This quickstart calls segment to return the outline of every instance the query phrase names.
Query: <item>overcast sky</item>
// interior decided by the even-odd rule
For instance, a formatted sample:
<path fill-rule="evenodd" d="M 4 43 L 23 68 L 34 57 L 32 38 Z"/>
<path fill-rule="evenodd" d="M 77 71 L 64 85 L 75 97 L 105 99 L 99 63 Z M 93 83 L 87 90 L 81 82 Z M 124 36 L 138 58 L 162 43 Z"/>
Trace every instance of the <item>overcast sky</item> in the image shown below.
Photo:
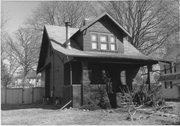
<path fill-rule="evenodd" d="M 5 28 L 8 33 L 12 33 L 20 27 L 24 22 L 27 18 L 28 17 L 32 15 L 34 9 L 37 8 L 37 7 L 40 2 L 36 1 L 23 1 L 25 2 L 20 1 L 16 2 L 8 1 L 3 1 L 1 6 L 2 6 L 2 11 L 3 17 L 7 18 L 8 21 L 5 27 Z"/>

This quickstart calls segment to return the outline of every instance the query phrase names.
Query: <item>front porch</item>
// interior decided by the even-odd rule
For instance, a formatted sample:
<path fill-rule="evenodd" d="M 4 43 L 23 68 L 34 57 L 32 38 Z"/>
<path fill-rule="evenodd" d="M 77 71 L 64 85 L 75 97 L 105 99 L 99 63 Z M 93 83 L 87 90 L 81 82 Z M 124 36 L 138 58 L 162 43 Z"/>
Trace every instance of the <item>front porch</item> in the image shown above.
<path fill-rule="evenodd" d="M 105 96 L 109 101 L 110 105 L 113 109 L 117 107 L 117 93 L 127 89 L 127 88 L 131 90 L 132 86 L 133 80 L 141 67 L 147 65 L 149 69 L 152 66 L 152 63 L 147 61 L 134 60 L 132 61 L 125 60 L 103 59 L 88 59 L 76 58 L 70 62 L 65 64 L 66 71 L 65 76 L 65 82 L 63 92 L 63 98 L 65 102 L 66 103 L 71 100 L 72 102 L 71 106 L 76 107 L 84 105 L 89 104 L 92 102 L 90 98 L 95 98 L 93 101 L 98 104 L 95 95 L 101 95 L 97 93 L 100 87 L 102 89 L 106 92 Z M 146 83 L 150 84 L 150 78 L 150 74 L 148 74 L 148 82 Z M 148 69 L 148 73 L 151 71 Z M 105 80 L 104 76 L 106 76 L 106 80 Z M 107 82 L 104 81 L 109 81 Z"/>

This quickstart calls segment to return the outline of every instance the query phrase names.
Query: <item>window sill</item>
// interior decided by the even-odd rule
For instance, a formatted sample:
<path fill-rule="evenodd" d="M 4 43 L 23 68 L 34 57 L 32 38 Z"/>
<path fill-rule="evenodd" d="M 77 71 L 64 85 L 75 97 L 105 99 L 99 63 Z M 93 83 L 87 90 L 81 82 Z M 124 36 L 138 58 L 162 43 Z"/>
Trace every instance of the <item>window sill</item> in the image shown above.
<path fill-rule="evenodd" d="M 109 52 L 118 53 L 118 50 L 113 50 L 115 51 L 111 50 L 104 50 L 94 49 L 90 49 L 90 51 L 105 52 Z"/>

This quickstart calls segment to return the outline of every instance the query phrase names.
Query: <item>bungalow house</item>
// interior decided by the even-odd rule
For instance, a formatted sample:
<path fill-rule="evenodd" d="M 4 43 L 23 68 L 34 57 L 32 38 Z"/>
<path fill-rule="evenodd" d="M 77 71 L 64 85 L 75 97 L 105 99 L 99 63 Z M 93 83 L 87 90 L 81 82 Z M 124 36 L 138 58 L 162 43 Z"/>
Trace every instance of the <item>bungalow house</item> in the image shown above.
<path fill-rule="evenodd" d="M 45 97 L 52 97 L 61 98 L 61 104 L 65 104 L 70 103 L 71 106 L 80 106 L 89 103 L 88 95 L 90 91 L 93 95 L 92 87 L 97 87 L 97 85 L 106 85 L 102 77 L 104 73 L 109 78 L 110 86 L 106 86 L 107 91 L 111 91 L 107 93 L 112 107 L 116 107 L 117 102 L 116 93 L 120 92 L 124 85 L 131 89 L 134 77 L 135 77 L 140 67 L 147 66 L 149 74 L 152 65 L 158 63 L 157 61 L 150 57 L 146 56 L 141 53 L 132 45 L 128 42 L 126 38 L 132 36 L 107 13 L 103 13 L 103 14 L 89 22 L 85 21 L 84 25 L 80 28 L 74 28 L 68 27 L 67 22 L 64 28 L 64 26 L 45 25 L 43 34 L 39 60 L 37 69 L 37 73 L 41 72 L 42 78 L 41 82 L 45 84 Z M 148 83 L 150 83 L 150 78 L 148 75 Z"/>
<path fill-rule="evenodd" d="M 180 44 L 172 44 L 168 46 L 166 55 L 165 56 L 163 59 L 173 61 L 169 63 L 162 63 L 160 64 L 162 72 L 161 73 L 161 77 L 160 75 L 159 81 L 161 84 L 162 90 L 162 94 L 165 99 L 175 99 L 180 98 Z"/>

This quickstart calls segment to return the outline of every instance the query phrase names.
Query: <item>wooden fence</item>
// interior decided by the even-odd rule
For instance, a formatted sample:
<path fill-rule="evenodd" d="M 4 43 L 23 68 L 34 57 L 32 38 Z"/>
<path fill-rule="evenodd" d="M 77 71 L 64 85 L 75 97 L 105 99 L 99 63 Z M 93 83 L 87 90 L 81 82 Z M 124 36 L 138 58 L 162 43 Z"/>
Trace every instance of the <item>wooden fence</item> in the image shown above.
<path fill-rule="evenodd" d="M 6 88 L 1 88 L 1 104 L 25 104 L 38 103 L 42 102 L 42 99 L 44 95 L 44 88 L 40 87 L 36 87 L 34 88 L 8 88 L 4 89 Z"/>

